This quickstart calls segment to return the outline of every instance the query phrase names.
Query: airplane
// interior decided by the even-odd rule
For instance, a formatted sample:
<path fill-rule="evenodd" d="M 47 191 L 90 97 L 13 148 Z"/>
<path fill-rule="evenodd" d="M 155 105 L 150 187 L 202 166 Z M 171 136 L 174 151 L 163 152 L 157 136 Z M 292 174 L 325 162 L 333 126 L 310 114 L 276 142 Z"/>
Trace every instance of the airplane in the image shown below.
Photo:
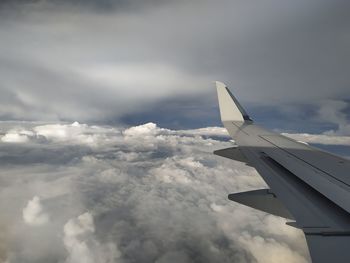
<path fill-rule="evenodd" d="M 302 230 L 305 236 L 312 262 L 317 263 L 341 263 L 350 262 L 350 160 L 326 152 L 265 129 L 255 124 L 224 83 L 216 82 L 221 121 L 236 145 L 230 148 L 214 151 L 214 154 L 245 163 L 250 166 L 254 167 L 268 185 L 270 189 L 261 189 L 245 192 L 229 194 L 228 198 L 233 201 L 274 215 L 289 219 L 288 225 Z"/>

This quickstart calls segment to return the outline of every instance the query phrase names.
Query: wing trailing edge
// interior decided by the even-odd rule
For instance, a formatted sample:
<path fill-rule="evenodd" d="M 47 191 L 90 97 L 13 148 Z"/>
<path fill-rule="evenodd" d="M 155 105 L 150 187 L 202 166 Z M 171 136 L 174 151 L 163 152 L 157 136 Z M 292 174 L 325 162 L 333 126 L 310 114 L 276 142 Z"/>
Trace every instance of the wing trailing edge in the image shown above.
<path fill-rule="evenodd" d="M 237 161 L 247 163 L 248 161 L 247 159 L 242 153 L 239 149 L 239 147 L 235 146 L 237 147 L 233 147 L 217 150 L 213 152 L 214 154 L 219 156 Z"/>
<path fill-rule="evenodd" d="M 261 189 L 257 190 L 231 194 L 227 197 L 232 201 L 237 202 L 244 205 L 267 213 L 286 218 L 294 220 L 294 217 L 290 213 L 275 195 L 268 189 Z"/>

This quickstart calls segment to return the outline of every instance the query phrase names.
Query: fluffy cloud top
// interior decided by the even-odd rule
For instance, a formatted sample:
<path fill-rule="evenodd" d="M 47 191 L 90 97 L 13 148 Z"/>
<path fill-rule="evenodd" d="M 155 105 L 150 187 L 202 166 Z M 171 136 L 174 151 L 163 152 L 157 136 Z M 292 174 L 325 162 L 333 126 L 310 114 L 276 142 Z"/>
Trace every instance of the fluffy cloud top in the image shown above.
<path fill-rule="evenodd" d="M 89 213 L 85 213 L 75 218 L 70 219 L 64 226 L 64 236 L 63 241 L 66 248 L 69 254 L 66 260 L 66 263 L 78 263 L 80 262 L 93 263 L 97 262 L 102 263 L 110 263 L 117 262 L 117 258 L 120 256 L 118 251 L 113 243 L 105 244 L 101 245 L 94 237 L 95 228 L 92 215 Z"/>
<path fill-rule="evenodd" d="M 195 130 L 179 131 L 160 128 L 152 123 L 129 128 L 85 125 L 86 124 L 1 123 L 2 138 L 9 133 L 27 136 L 22 142 L 0 142 L 1 183 L 0 192 L 0 227 L 7 226 L 0 241 L 0 258 L 9 262 L 86 262 L 242 262 L 277 262 L 308 262 L 309 258 L 304 238 L 299 230 L 285 225 L 286 220 L 245 207 L 227 200 L 226 194 L 267 187 L 254 169 L 243 164 L 213 155 L 212 151 L 233 145 L 224 134 L 224 129 L 215 127 Z M 324 142 L 324 135 L 313 139 L 321 138 Z"/>
<path fill-rule="evenodd" d="M 11 131 L 5 134 L 5 135 L 1 137 L 1 141 L 5 142 L 14 143 L 22 143 L 27 142 L 28 138 L 25 134 L 18 133 L 16 132 L 11 132 Z"/>
<path fill-rule="evenodd" d="M 41 204 L 39 196 L 35 196 L 32 200 L 28 201 L 28 202 L 27 206 L 23 209 L 23 219 L 26 224 L 35 226 L 39 226 L 48 223 L 49 218 L 47 214 L 43 211 L 43 208 Z"/>

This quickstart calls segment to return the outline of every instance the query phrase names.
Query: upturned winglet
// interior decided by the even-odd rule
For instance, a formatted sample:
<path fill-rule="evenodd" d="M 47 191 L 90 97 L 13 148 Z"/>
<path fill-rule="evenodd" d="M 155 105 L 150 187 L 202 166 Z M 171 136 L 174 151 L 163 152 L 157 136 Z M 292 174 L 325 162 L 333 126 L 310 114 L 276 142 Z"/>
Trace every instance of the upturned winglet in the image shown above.
<path fill-rule="evenodd" d="M 216 80 L 216 85 L 219 103 L 220 113 L 222 122 L 231 121 L 238 121 L 242 122 L 247 121 L 251 121 L 251 120 L 248 115 L 243 108 L 224 83 L 217 81 Z"/>

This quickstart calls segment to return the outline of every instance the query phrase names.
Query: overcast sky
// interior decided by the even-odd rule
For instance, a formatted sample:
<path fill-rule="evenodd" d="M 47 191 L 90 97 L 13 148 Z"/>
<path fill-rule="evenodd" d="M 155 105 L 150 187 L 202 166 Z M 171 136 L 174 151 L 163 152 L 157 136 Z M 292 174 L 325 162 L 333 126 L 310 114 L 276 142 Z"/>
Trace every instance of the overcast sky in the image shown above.
<path fill-rule="evenodd" d="M 318 133 L 333 130 L 344 134 L 350 132 L 345 122 L 348 118 L 350 93 L 349 79 L 350 53 L 350 22 L 348 1 L 285 1 L 269 0 L 259 1 L 219 0 L 159 1 L 155 0 L 49 1 L 2 1 L 0 8 L 0 80 L 0 120 L 61 120 L 135 124 L 147 121 L 155 121 L 163 126 L 176 127 L 196 127 L 218 124 L 218 117 L 213 80 L 221 80 L 227 83 L 241 100 L 253 117 L 271 127 L 284 130 L 301 130 Z"/>

